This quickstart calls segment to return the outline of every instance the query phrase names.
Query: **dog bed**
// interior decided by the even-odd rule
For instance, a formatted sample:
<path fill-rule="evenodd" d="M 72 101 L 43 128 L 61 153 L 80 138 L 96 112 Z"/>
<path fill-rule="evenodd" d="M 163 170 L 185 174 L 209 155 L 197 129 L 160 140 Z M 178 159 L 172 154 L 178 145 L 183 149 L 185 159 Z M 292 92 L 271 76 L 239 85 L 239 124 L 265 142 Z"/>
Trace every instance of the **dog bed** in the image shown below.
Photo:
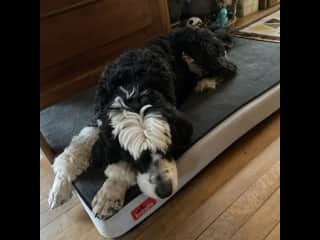
<path fill-rule="evenodd" d="M 182 110 L 189 116 L 194 125 L 194 132 L 191 143 L 177 161 L 179 177 L 178 190 L 181 188 L 236 140 L 264 119 L 280 108 L 280 47 L 278 43 L 266 42 L 235 38 L 235 48 L 230 52 L 229 57 L 238 67 L 238 72 L 235 78 L 222 84 L 215 90 L 200 94 L 194 93 L 183 106 Z M 149 198 L 142 194 L 137 187 L 133 187 L 127 191 L 124 207 L 109 219 L 103 221 L 95 217 L 91 210 L 91 202 L 94 196 L 105 180 L 103 169 L 90 168 L 77 179 L 74 184 L 75 191 L 87 212 L 100 233 L 104 236 L 112 238 L 122 235 L 144 220 L 171 198 L 159 200 Z M 77 134 L 90 120 L 93 114 L 93 103 L 94 87 L 80 95 L 67 100 L 44 110 L 40 113 L 41 131 L 57 155 L 69 144 L 72 137 Z"/>

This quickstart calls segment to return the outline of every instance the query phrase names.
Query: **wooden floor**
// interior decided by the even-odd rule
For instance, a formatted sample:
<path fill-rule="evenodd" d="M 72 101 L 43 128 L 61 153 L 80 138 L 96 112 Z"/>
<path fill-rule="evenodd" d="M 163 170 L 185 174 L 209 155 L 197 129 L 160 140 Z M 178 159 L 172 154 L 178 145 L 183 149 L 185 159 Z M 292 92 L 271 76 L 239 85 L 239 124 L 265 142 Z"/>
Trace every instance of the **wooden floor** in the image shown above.
<path fill-rule="evenodd" d="M 230 29 L 230 31 L 235 31 L 245 27 L 260 19 L 261 19 L 275 12 L 280 9 L 280 4 L 279 4 L 267 9 L 258 11 L 243 17 L 239 17 L 235 23 Z"/>
<path fill-rule="evenodd" d="M 280 239 L 280 143 L 280 114 L 276 113 L 251 131 L 234 144 L 161 208 L 143 223 L 119 239 L 124 240 L 155 240 L 162 239 L 205 240 L 209 239 L 256 240 L 264 239 L 269 240 Z M 71 240 L 92 240 L 105 239 L 100 236 L 77 199 L 74 198 L 64 206 L 53 211 L 48 210 L 47 199 L 49 188 L 53 180 L 53 174 L 49 164 L 46 160 L 40 160 L 40 238 L 44 240 L 62 239 Z"/>

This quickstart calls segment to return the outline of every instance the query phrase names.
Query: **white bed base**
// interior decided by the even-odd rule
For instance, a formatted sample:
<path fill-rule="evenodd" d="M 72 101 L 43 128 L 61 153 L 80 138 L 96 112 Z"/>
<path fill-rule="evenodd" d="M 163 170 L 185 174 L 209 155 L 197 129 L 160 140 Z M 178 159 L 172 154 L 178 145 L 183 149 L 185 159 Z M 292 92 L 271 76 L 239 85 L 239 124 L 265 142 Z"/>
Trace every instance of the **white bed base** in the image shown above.
<path fill-rule="evenodd" d="M 239 109 L 217 126 L 185 152 L 178 161 L 178 167 L 179 179 L 178 190 L 181 188 L 229 146 L 256 125 L 280 108 L 280 83 L 275 86 L 263 94 Z M 109 238 L 115 238 L 124 234 L 145 219 L 171 198 L 159 200 L 151 199 L 141 193 L 112 217 L 104 221 L 96 218 L 90 209 L 86 205 L 84 201 L 78 196 L 85 209 L 99 232 L 102 235 Z"/>

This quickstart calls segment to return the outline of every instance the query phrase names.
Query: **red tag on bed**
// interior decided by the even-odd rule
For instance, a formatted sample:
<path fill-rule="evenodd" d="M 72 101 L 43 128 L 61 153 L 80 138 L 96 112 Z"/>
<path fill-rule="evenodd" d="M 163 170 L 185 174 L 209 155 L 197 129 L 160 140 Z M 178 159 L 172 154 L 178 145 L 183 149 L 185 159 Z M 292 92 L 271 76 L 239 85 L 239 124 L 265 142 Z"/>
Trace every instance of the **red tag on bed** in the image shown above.
<path fill-rule="evenodd" d="M 137 220 L 139 218 L 153 206 L 156 204 L 156 199 L 150 198 L 148 198 L 137 207 L 131 211 L 131 214 L 134 220 Z"/>

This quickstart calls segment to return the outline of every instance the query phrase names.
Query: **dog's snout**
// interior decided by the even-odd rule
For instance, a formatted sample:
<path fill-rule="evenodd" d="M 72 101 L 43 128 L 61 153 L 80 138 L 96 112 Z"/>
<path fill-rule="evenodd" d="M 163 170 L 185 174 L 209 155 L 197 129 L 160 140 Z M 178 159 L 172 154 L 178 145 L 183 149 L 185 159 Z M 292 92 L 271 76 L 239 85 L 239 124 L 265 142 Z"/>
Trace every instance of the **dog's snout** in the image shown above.
<path fill-rule="evenodd" d="M 168 160 L 158 155 L 154 155 L 152 159 L 153 160 L 146 172 L 142 173 L 138 173 L 137 178 L 137 183 L 141 191 L 148 196 L 154 198 L 159 199 L 166 198 L 173 194 L 177 190 L 178 186 L 178 179 L 176 163 L 172 158 L 172 160 Z"/>
<path fill-rule="evenodd" d="M 155 191 L 158 197 L 161 198 L 165 198 L 171 195 L 172 193 L 172 185 L 171 181 L 165 181 L 160 183 L 156 186 L 156 187 Z"/>

